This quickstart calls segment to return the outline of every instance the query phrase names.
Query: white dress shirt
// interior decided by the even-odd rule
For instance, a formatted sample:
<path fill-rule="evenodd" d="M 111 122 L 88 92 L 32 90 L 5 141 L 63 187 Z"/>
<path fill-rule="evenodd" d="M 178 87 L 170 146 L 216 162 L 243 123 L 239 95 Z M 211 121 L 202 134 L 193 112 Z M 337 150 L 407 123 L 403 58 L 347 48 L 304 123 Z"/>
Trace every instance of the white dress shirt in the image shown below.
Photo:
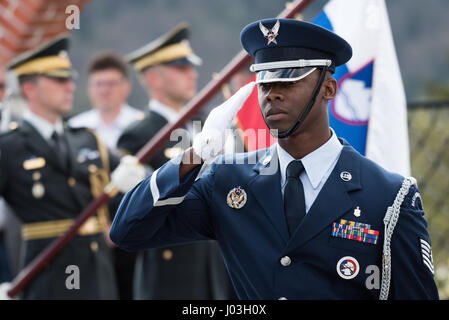
<path fill-rule="evenodd" d="M 121 108 L 119 113 L 112 123 L 108 125 L 104 123 L 97 109 L 92 109 L 81 113 L 71 118 L 68 123 L 72 127 L 87 127 L 95 130 L 105 144 L 110 150 L 114 150 L 120 136 L 126 127 L 135 121 L 143 118 L 143 112 L 126 104 Z"/>
<path fill-rule="evenodd" d="M 154 99 L 151 99 L 149 103 L 149 109 L 152 111 L 157 113 L 163 117 L 170 123 L 175 123 L 179 118 L 179 113 L 177 112 L 173 109 L 169 107 Z"/>
<path fill-rule="evenodd" d="M 50 141 L 54 131 L 55 131 L 59 134 L 63 134 L 64 130 L 62 120 L 60 119 L 54 124 L 32 112 L 27 109 L 24 113 L 23 119 L 30 123 L 41 135 L 45 140 L 51 144 Z"/>
<path fill-rule="evenodd" d="M 343 148 L 334 131 L 331 128 L 332 136 L 328 141 L 318 148 L 301 159 L 295 159 L 278 144 L 276 146 L 279 159 L 281 178 L 281 190 L 283 195 L 286 182 L 286 170 L 289 163 L 295 160 L 301 160 L 305 170 L 301 173 L 300 178 L 304 189 L 306 210 L 307 213 L 330 175 L 336 164 Z"/>

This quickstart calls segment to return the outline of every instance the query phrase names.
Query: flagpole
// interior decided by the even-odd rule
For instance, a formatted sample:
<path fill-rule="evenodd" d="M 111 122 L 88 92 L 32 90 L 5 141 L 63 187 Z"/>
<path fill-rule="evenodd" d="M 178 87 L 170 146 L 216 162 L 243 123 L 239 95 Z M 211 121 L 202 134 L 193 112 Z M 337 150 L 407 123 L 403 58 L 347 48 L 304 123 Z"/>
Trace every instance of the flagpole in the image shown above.
<path fill-rule="evenodd" d="M 250 60 L 250 56 L 243 49 L 222 69 L 216 78 L 211 80 L 184 108 L 184 111 L 176 122 L 172 124 L 168 124 L 161 129 L 158 134 L 143 146 L 136 155 L 141 163 L 145 163 L 159 151 L 169 139 L 171 132 L 180 127 L 195 115 L 221 88 L 236 73 Z M 25 268 L 12 280 L 11 287 L 6 294 L 12 299 L 25 288 L 43 269 L 70 241 L 77 233 L 78 228 L 104 204 L 108 202 L 117 192 L 117 188 L 109 184 L 102 194 L 94 200 L 83 210 L 70 228 L 65 233 L 55 240 L 43 251 Z M 287 4 L 285 9 L 278 16 L 278 18 L 292 18 L 315 0 L 297 0 Z"/>

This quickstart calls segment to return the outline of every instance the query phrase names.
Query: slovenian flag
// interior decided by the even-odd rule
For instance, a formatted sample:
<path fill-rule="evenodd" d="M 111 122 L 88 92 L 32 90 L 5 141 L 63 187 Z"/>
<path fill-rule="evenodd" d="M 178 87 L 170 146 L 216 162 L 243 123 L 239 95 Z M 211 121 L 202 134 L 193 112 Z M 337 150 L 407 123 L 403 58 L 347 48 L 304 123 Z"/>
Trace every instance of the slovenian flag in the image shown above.
<path fill-rule="evenodd" d="M 410 167 L 406 100 L 393 40 L 386 7 L 384 0 L 331 0 L 325 6 L 322 11 L 312 22 L 322 26 L 336 33 L 349 42 L 353 49 L 353 57 L 344 65 L 336 68 L 334 76 L 338 83 L 338 96 L 330 102 L 328 107 L 330 124 L 339 137 L 343 137 L 362 154 L 373 160 L 386 169 L 406 176 L 410 175 Z"/>
<path fill-rule="evenodd" d="M 312 22 L 328 29 L 339 35 L 349 42 L 353 49 L 353 57 L 346 64 L 336 68 L 334 76 L 338 83 L 338 93 L 336 98 L 328 104 L 330 126 L 334 129 L 338 136 L 344 138 L 362 154 L 373 160 L 386 169 L 406 176 L 410 175 L 410 166 L 408 136 L 406 100 L 391 32 L 386 6 L 384 0 L 331 0 L 326 4 L 321 12 Z M 241 109 L 237 116 L 241 129 L 267 129 L 260 114 L 255 88 L 252 96 Z M 260 137 L 264 141 L 258 147 L 254 143 L 246 146 L 249 151 L 269 146 L 276 140 L 265 137 Z"/>

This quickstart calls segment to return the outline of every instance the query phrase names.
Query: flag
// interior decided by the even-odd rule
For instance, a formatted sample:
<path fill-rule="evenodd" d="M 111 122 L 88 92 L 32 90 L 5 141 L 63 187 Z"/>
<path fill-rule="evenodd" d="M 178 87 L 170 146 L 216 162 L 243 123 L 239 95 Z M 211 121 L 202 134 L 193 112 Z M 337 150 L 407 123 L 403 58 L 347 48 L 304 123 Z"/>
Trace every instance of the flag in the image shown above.
<path fill-rule="evenodd" d="M 270 135 L 259 108 L 257 85 L 253 91 L 237 114 L 237 126 L 242 132 L 242 137 L 244 141 L 245 149 L 248 151 L 252 151 L 260 149 L 267 148 L 277 141 L 275 138 Z M 255 74 L 246 82 L 255 81 Z"/>
<path fill-rule="evenodd" d="M 389 21 L 386 6 L 384 0 L 331 0 L 324 7 L 322 11 L 312 22 L 328 29 L 339 35 L 349 42 L 353 49 L 353 57 L 344 65 L 337 67 L 334 76 L 338 83 L 338 90 L 336 98 L 329 102 L 329 123 L 339 137 L 343 137 L 360 152 L 386 169 L 406 176 L 410 175 L 410 167 L 407 118 L 406 100 Z"/>

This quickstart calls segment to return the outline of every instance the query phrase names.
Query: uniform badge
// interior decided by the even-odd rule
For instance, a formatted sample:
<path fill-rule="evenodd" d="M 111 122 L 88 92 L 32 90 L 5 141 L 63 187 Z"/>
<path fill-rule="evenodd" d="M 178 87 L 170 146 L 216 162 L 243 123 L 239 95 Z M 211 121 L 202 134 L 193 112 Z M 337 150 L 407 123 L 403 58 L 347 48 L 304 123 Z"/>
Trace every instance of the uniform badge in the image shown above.
<path fill-rule="evenodd" d="M 100 154 L 98 150 L 94 150 L 87 148 L 81 148 L 77 156 L 77 161 L 80 163 L 82 163 L 88 160 L 93 160 L 100 157 Z"/>
<path fill-rule="evenodd" d="M 44 158 L 42 157 L 33 157 L 33 158 L 26 160 L 23 162 L 23 166 L 25 170 L 32 170 L 44 167 L 46 164 L 46 162 Z"/>
<path fill-rule="evenodd" d="M 355 208 L 353 214 L 355 215 L 353 216 L 360 217 L 361 213 L 361 211 L 359 207 Z"/>
<path fill-rule="evenodd" d="M 358 261 L 354 258 L 350 256 L 346 256 L 342 258 L 337 262 L 337 264 L 336 269 L 339 276 L 347 280 L 355 278 L 358 274 L 360 269 Z"/>
<path fill-rule="evenodd" d="M 352 175 L 348 172 L 346 171 L 344 171 L 340 173 L 340 177 L 343 181 L 347 181 L 346 182 L 351 180 L 352 179 Z"/>
<path fill-rule="evenodd" d="M 340 238 L 362 242 L 376 245 L 378 241 L 379 235 L 379 231 L 371 229 L 371 227 L 369 224 L 351 221 L 341 219 L 339 223 L 334 222 L 332 226 L 332 231 L 331 235 L 334 237 Z"/>
<path fill-rule="evenodd" d="M 39 199 L 43 197 L 45 193 L 45 188 L 42 183 L 39 182 L 35 182 L 32 187 L 31 191 L 34 198 Z"/>
<path fill-rule="evenodd" d="M 434 273 L 433 257 L 431 247 L 428 242 L 423 239 L 420 239 L 420 243 L 421 249 L 422 259 L 424 264 L 433 275 Z"/>
<path fill-rule="evenodd" d="M 279 30 L 280 26 L 280 22 L 278 19 L 277 21 L 273 27 L 272 29 L 269 29 L 264 26 L 263 25 L 260 21 L 259 23 L 259 27 L 265 38 L 267 38 L 268 42 L 267 45 L 268 45 L 273 42 L 273 43 L 277 44 L 276 38 L 278 35 Z"/>
<path fill-rule="evenodd" d="M 265 166 L 271 161 L 272 157 L 273 156 L 269 155 L 263 159 L 262 164 Z"/>
<path fill-rule="evenodd" d="M 239 186 L 236 188 L 232 188 L 234 189 L 230 190 L 227 196 L 227 203 L 231 208 L 238 209 L 242 208 L 246 203 L 247 199 L 247 195 L 245 191 Z"/>
<path fill-rule="evenodd" d="M 415 193 L 412 198 L 411 205 L 413 207 L 418 209 L 422 209 L 422 200 L 421 196 L 419 192 L 415 192 Z"/>

